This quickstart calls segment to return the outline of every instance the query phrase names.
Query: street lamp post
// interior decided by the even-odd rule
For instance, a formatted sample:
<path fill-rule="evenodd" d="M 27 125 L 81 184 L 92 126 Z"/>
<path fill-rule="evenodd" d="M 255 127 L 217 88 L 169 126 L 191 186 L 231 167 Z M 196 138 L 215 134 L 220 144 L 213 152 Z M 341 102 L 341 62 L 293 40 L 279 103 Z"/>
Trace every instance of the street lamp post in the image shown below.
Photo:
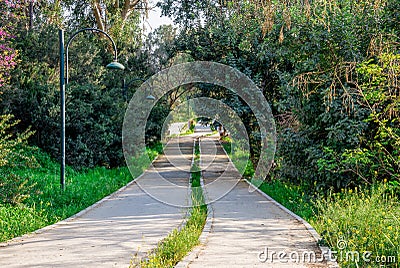
<path fill-rule="evenodd" d="M 66 47 L 64 44 L 64 32 L 61 28 L 59 31 L 60 62 L 60 86 L 61 108 L 61 154 L 60 165 L 61 163 L 60 172 L 60 179 L 61 189 L 64 190 L 65 186 L 65 90 L 68 83 L 68 49 L 71 42 L 75 37 L 75 36 L 81 32 L 86 31 L 98 32 L 103 34 L 112 42 L 114 53 L 114 60 L 105 67 L 109 69 L 123 70 L 126 68 L 118 62 L 117 57 L 117 49 L 115 43 L 109 34 L 103 31 L 98 29 L 92 28 L 85 28 L 78 31 L 71 35 L 67 42 Z M 65 75 L 63 74 L 65 70 Z"/>
<path fill-rule="evenodd" d="M 187 126 L 189 132 L 191 125 L 190 111 L 190 107 L 189 105 L 190 97 L 188 96 L 186 96 L 187 102 L 187 109 L 188 121 L 188 125 Z"/>

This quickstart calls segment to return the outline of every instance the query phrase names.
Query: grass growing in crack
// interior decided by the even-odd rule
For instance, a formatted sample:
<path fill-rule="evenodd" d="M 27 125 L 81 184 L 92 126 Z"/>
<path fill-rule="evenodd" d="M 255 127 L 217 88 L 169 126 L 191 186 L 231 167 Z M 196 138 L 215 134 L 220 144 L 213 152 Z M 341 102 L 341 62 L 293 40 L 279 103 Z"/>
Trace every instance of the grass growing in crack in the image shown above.
<path fill-rule="evenodd" d="M 190 210 L 190 215 L 185 225 L 180 230 L 178 229 L 173 230 L 168 236 L 159 243 L 157 249 L 151 254 L 147 260 L 142 260 L 138 265 L 131 264 L 131 267 L 143 267 L 154 268 L 158 267 L 160 268 L 173 267 L 189 253 L 195 246 L 199 244 L 199 238 L 202 232 L 207 216 L 207 207 L 204 203 L 204 199 L 201 184 L 201 171 L 197 170 L 200 157 L 200 152 L 198 143 L 197 141 L 194 150 L 194 162 L 192 168 L 191 176 L 192 198 L 193 206 Z"/>
<path fill-rule="evenodd" d="M 207 209 L 205 205 L 200 206 L 196 206 L 191 209 L 189 218 L 185 225 L 180 230 L 178 229 L 173 230 L 165 239 L 160 242 L 154 253 L 150 256 L 148 260 L 142 260 L 140 264 L 130 266 L 133 267 L 146 267 L 150 268 L 158 267 L 162 268 L 173 267 L 189 253 L 195 246 L 199 244 L 199 238 L 202 232 L 207 214 Z"/>

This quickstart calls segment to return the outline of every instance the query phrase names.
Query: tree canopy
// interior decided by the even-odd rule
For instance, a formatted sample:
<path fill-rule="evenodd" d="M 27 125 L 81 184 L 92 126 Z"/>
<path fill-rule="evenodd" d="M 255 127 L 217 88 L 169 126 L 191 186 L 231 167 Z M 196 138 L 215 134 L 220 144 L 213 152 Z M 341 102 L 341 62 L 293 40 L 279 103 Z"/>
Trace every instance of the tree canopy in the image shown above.
<path fill-rule="evenodd" d="M 120 132 L 126 101 L 121 85 L 124 78 L 128 82 L 139 77 L 145 79 L 156 72 L 179 62 L 200 60 L 219 62 L 236 68 L 251 78 L 258 86 L 270 104 L 278 126 L 278 149 L 271 177 L 308 184 L 319 189 L 337 188 L 388 179 L 399 182 L 399 149 L 399 41 L 400 22 L 398 1 L 310 0 L 297 1 L 265 0 L 222 1 L 160 0 L 157 4 L 164 14 L 174 19 L 175 26 L 164 26 L 144 37 L 140 28 L 140 17 L 145 16 L 152 3 L 138 0 L 112 1 L 3 1 L 1 5 L 0 52 L 0 83 L 5 84 L 0 107 L 3 113 L 13 113 L 21 122 L 21 130 L 31 126 L 36 132 L 30 141 L 57 156 L 59 150 L 58 57 L 57 28 L 63 27 L 68 34 L 84 27 L 94 27 L 107 31 L 117 42 L 119 57 L 128 70 L 124 73 L 110 73 L 103 68 L 112 58 L 108 41 L 89 32 L 76 38 L 70 48 L 70 84 L 67 90 L 67 158 L 71 165 L 122 165 Z M 206 96 L 222 100 L 236 111 L 246 125 L 252 145 L 252 159 L 255 164 L 259 154 L 260 133 L 254 115 L 242 99 L 228 90 L 205 84 L 182 86 L 159 102 L 148 125 L 148 141 L 156 141 L 160 136 L 162 120 L 175 105 L 187 97 Z M 127 93 L 128 100 L 138 84 L 131 83 Z"/>

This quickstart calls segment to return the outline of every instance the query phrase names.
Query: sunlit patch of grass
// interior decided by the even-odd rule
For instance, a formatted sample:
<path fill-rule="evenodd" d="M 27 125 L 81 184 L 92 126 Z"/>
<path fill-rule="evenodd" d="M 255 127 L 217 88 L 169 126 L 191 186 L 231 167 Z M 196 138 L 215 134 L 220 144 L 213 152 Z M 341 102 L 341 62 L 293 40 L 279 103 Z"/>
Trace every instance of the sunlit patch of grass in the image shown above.
<path fill-rule="evenodd" d="M 344 189 L 338 193 L 331 192 L 326 196 L 312 196 L 308 194 L 309 189 L 305 186 L 297 186 L 276 180 L 262 184 L 260 189 L 289 209 L 309 222 L 317 231 L 323 239 L 320 243 L 329 246 L 332 251 L 336 251 L 337 261 L 341 267 L 381 267 L 400 267 L 400 204 L 397 196 L 391 192 L 387 183 L 377 184 L 367 188 Z"/>
<path fill-rule="evenodd" d="M 9 204 L 5 204 L 0 206 L 0 241 L 6 241 L 14 237 L 18 236 L 27 232 L 35 230 L 45 226 L 48 224 L 48 217 L 45 215 L 46 211 L 22 205 L 14 206 Z"/>
<path fill-rule="evenodd" d="M 253 176 L 254 172 L 255 172 L 253 164 L 249 158 L 249 152 L 240 149 L 240 146 L 235 146 L 233 151 L 232 148 L 232 143 L 233 141 L 231 137 L 226 136 L 221 138 L 220 142 L 228 156 L 242 175 L 244 178 L 249 179 Z"/>
<path fill-rule="evenodd" d="M 322 236 L 324 240 L 333 250 L 338 251 L 338 260 L 342 267 L 375 267 L 381 265 L 385 265 L 384 267 L 400 267 L 400 203 L 396 196 L 389 193 L 387 183 L 374 184 L 371 188 L 362 189 L 356 188 L 343 190 L 338 193 L 330 193 L 328 197 L 316 200 L 315 203 L 317 210 L 315 217 L 312 218 L 310 222 Z M 347 252 L 358 252 L 360 257 L 358 260 L 346 257 Z M 367 254 L 369 261 L 364 261 L 363 254 Z"/>
<path fill-rule="evenodd" d="M 275 181 L 262 183 L 259 189 L 264 192 L 270 196 L 275 200 L 293 212 L 306 220 L 311 219 L 314 215 L 315 208 L 312 202 L 312 198 L 303 187 L 282 182 L 278 180 L 273 180 Z"/>

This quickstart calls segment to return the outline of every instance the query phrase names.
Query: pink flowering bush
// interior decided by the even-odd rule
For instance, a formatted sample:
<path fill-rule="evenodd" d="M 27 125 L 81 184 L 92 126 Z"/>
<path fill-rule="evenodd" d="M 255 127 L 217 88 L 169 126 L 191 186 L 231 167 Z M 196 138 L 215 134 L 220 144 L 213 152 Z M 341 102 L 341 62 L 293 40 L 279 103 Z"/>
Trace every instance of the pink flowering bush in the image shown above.
<path fill-rule="evenodd" d="M 8 81 L 11 70 L 16 66 L 17 62 L 18 51 L 15 50 L 12 45 L 12 42 L 15 37 L 10 33 L 13 31 L 15 24 L 20 16 L 20 8 L 19 1 L 0 0 L 0 89 Z"/>

